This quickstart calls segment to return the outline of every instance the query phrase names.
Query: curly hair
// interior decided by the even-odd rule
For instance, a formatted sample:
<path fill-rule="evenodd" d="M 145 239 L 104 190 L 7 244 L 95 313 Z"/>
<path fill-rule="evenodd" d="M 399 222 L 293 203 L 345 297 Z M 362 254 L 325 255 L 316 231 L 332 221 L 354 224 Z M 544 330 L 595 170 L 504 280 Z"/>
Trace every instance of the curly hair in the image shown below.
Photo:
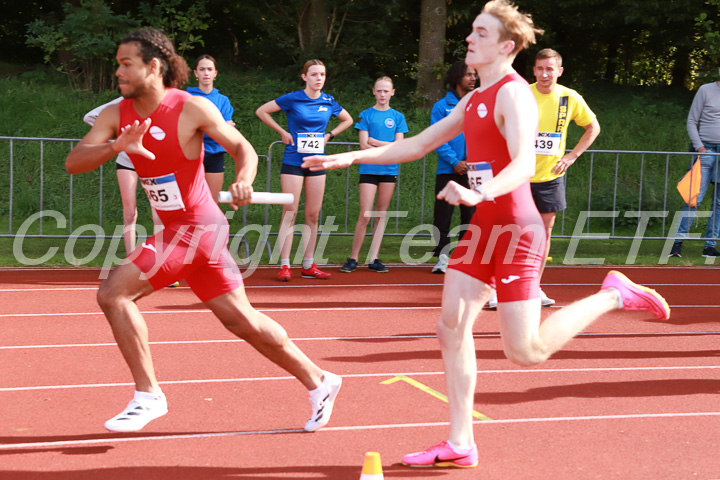
<path fill-rule="evenodd" d="M 145 64 L 150 63 L 153 58 L 157 58 L 161 64 L 161 74 L 163 78 L 163 84 L 168 88 L 178 88 L 185 84 L 189 77 L 189 68 L 185 60 L 181 56 L 176 54 L 175 50 L 172 43 L 164 33 L 156 29 L 150 28 L 144 28 L 130 33 L 120 41 L 121 44 L 132 43 L 137 43 L 140 56 Z"/>

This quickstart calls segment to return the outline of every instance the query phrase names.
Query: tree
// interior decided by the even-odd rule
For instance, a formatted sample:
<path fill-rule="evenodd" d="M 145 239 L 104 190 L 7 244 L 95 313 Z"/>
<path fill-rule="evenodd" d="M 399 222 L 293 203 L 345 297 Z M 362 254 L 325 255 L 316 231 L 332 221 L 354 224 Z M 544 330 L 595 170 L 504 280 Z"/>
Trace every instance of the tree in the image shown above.
<path fill-rule="evenodd" d="M 418 64 L 418 76 L 416 92 L 417 101 L 422 106 L 428 108 L 443 95 L 443 79 L 442 72 L 444 68 L 445 44 L 445 37 L 447 21 L 447 7 L 446 0 L 421 0 L 420 30 Z"/>
<path fill-rule="evenodd" d="M 79 7 L 67 3 L 63 5 L 64 16 L 62 20 L 47 20 L 38 19 L 28 24 L 27 44 L 41 48 L 45 55 L 45 61 L 67 76 L 74 88 L 99 91 L 107 90 L 114 86 L 114 78 L 112 64 L 118 40 L 138 23 L 126 14 L 117 14 L 101 0 L 81 0 Z"/>

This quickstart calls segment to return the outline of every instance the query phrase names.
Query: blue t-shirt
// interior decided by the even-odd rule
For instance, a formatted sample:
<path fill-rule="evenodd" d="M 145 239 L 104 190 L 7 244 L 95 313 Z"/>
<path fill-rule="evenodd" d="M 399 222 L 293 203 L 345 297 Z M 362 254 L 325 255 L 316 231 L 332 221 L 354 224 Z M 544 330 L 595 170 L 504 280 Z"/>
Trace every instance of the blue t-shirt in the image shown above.
<path fill-rule="evenodd" d="M 198 87 L 188 87 L 187 92 L 193 95 L 205 97 L 217 106 L 223 117 L 227 121 L 231 121 L 234 110 L 227 96 L 223 95 L 215 88 L 209 93 L 206 93 Z M 206 154 L 213 154 L 222 152 L 226 152 L 226 150 L 210 137 L 206 134 L 203 135 L 204 149 Z"/>
<path fill-rule="evenodd" d="M 368 136 L 380 141 L 391 142 L 395 140 L 396 133 L 405 133 L 409 132 L 404 115 L 396 110 L 391 108 L 385 111 L 381 111 L 371 107 L 361 113 L 357 122 L 354 127 L 357 130 L 363 130 L 368 132 Z M 386 175 L 398 175 L 398 164 L 380 164 L 376 165 L 360 164 L 359 174 Z"/>
<path fill-rule="evenodd" d="M 297 152 L 298 133 L 320 133 L 324 134 L 331 116 L 338 116 L 343 109 L 332 96 L 322 92 L 316 100 L 308 97 L 304 90 L 297 90 L 281 96 L 275 100 L 276 104 L 287 114 L 288 131 L 292 135 L 295 145 L 286 145 L 282 163 L 300 166 L 304 157 L 312 154 L 303 154 Z"/>

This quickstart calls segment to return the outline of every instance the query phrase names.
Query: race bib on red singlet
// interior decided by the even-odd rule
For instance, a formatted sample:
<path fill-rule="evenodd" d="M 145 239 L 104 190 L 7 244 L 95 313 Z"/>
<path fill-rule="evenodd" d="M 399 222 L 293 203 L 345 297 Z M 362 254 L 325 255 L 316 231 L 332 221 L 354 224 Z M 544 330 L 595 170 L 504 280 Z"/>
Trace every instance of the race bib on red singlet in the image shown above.
<path fill-rule="evenodd" d="M 297 149 L 298 153 L 309 154 L 324 154 L 324 142 L 325 134 L 321 132 L 314 133 L 308 132 L 299 132 L 297 135 Z"/>
<path fill-rule="evenodd" d="M 164 175 L 164 176 L 149 178 L 140 178 L 141 183 L 146 193 L 152 207 L 157 210 L 166 211 L 185 209 L 181 193 L 174 174 Z"/>
<path fill-rule="evenodd" d="M 467 163 L 468 170 L 467 171 L 470 188 L 476 191 L 479 191 L 479 187 L 483 185 L 494 177 L 490 163 L 486 162 L 478 162 L 476 163 Z M 486 197 L 485 201 L 493 200 L 493 198 Z"/>

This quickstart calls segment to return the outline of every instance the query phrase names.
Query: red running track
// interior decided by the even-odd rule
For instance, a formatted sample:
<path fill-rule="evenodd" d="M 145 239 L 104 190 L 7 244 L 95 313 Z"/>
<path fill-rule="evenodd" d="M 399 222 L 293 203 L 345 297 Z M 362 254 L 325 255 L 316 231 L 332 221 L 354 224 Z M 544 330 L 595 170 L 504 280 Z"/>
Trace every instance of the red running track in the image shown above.
<path fill-rule="evenodd" d="M 481 314 L 475 328 L 478 364 L 477 415 L 475 430 L 482 463 L 474 470 L 410 469 L 398 465 L 401 456 L 446 438 L 448 430 L 442 362 L 433 329 L 440 305 L 442 275 L 430 275 L 428 267 L 394 266 L 386 276 L 361 270 L 345 276 L 335 268 L 330 282 L 296 279 L 286 285 L 274 282 L 275 269 L 261 269 L 246 281 L 248 296 L 255 306 L 279 321 L 302 349 L 323 368 L 342 375 L 344 382 L 330 426 L 312 435 L 301 431 L 310 410 L 303 386 L 224 330 L 187 288 L 165 289 L 139 302 L 149 326 L 156 371 L 169 400 L 170 413 L 136 434 L 107 433 L 101 425 L 125 406 L 133 391 L 129 374 L 95 301 L 99 270 L 0 270 L 0 404 L 0 479 L 275 479 L 359 479 L 365 451 L 380 451 L 385 478 L 520 479 L 720 479 L 718 453 L 720 368 L 718 342 L 718 268 L 622 268 L 628 276 L 663 293 L 673 310 L 670 322 L 659 322 L 640 312 L 607 314 L 540 367 L 520 368 L 503 358 L 494 311 Z M 596 290 L 608 268 L 552 266 L 546 270 L 543 287 L 561 306 Z"/>

